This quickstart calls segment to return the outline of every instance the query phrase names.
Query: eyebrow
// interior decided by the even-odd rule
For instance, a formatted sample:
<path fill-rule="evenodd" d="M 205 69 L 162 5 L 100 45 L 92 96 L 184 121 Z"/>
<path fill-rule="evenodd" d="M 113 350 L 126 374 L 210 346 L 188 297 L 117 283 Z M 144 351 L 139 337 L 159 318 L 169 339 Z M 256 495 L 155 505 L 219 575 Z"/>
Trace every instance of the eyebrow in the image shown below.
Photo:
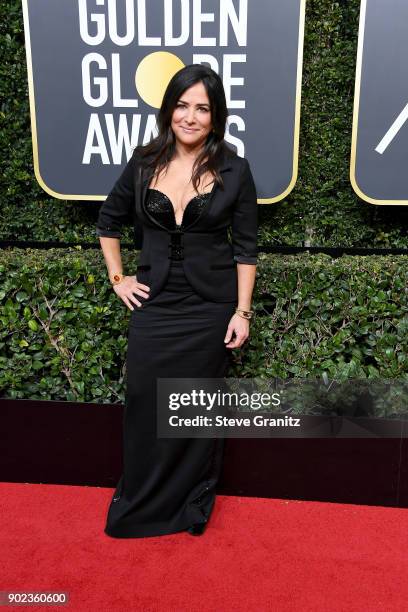
<path fill-rule="evenodd" d="M 205 106 L 209 107 L 211 106 L 207 103 L 203 103 L 205 102 L 196 104 L 196 106 Z M 189 103 L 181 99 L 180 99 L 177 101 L 185 104 L 187 104 Z"/>

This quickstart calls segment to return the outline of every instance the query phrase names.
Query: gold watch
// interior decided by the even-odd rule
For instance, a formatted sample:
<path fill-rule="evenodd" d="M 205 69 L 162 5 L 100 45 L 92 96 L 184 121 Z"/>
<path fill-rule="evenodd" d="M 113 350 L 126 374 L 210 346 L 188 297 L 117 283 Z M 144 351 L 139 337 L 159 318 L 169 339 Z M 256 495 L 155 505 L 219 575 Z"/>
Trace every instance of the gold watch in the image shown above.
<path fill-rule="evenodd" d="M 113 273 L 110 277 L 110 281 L 112 285 L 115 285 L 120 283 L 123 279 L 124 275 L 121 273 Z"/>
<path fill-rule="evenodd" d="M 254 312 L 253 310 L 249 310 L 239 309 L 238 306 L 235 310 L 236 313 L 243 318 L 250 320 L 253 316 Z"/>

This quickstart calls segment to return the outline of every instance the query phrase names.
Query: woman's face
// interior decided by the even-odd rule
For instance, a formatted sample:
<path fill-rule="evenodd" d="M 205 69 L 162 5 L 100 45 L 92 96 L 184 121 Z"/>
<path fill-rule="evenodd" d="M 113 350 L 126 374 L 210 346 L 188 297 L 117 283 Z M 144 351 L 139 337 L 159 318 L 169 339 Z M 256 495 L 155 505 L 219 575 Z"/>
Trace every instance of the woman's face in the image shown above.
<path fill-rule="evenodd" d="M 193 148 L 203 145 L 208 135 L 212 129 L 212 122 L 209 99 L 205 88 L 203 82 L 199 82 L 185 90 L 180 97 L 173 112 L 171 124 L 176 140 L 186 146 L 190 146 Z"/>

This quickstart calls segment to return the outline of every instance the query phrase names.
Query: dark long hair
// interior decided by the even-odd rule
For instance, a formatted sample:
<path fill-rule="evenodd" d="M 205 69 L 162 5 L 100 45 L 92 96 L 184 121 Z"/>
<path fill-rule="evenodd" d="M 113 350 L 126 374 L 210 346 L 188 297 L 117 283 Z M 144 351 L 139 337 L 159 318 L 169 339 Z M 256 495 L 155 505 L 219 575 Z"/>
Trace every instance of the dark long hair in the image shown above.
<path fill-rule="evenodd" d="M 205 143 L 193 166 L 192 179 L 193 188 L 197 191 L 200 177 L 208 171 L 212 174 L 215 181 L 223 187 L 222 177 L 218 171 L 219 165 L 226 150 L 231 151 L 224 141 L 225 130 L 228 113 L 224 89 L 222 81 L 218 74 L 209 67 L 199 64 L 192 64 L 184 67 L 173 76 L 167 86 L 157 118 L 158 135 L 147 144 L 138 148 L 145 162 L 145 166 L 149 167 L 159 175 L 171 160 L 175 152 L 176 140 L 171 126 L 172 116 L 177 103 L 183 92 L 198 82 L 202 82 L 208 95 L 213 129 L 208 135 Z M 152 156 L 152 160 L 146 161 L 147 156 Z"/>

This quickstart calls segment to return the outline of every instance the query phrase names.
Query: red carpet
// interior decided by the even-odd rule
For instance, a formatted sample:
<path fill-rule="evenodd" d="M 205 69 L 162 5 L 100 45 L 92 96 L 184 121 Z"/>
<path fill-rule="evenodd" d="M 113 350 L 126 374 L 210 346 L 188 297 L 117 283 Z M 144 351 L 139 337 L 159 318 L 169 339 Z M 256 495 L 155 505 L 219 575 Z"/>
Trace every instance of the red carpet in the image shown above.
<path fill-rule="evenodd" d="M 0 487 L 2 515 L 1 520 L 1 590 L 69 591 L 70 604 L 51 608 L 61 610 L 90 611 L 199 612 L 270 610 L 277 611 L 400 611 L 408 609 L 408 510 L 401 509 L 252 498 L 218 497 L 205 535 L 194 537 L 186 533 L 141 539 L 118 540 L 103 534 L 106 512 L 113 490 L 83 487 L 2 483 Z M 20 607 L 15 609 L 44 610 L 46 606 Z"/>

